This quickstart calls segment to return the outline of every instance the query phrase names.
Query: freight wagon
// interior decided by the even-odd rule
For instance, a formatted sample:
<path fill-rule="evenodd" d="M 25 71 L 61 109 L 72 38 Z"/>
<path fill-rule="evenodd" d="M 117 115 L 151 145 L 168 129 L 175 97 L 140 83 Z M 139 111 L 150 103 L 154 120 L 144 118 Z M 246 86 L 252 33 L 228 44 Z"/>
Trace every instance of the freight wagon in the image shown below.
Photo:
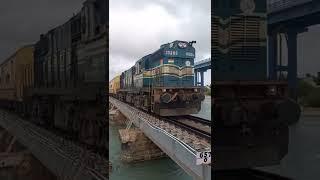
<path fill-rule="evenodd" d="M 195 114 L 199 112 L 201 108 L 201 102 L 205 99 L 203 87 L 194 86 L 194 66 L 195 50 L 193 46 L 194 41 L 190 42 L 182 41 L 177 40 L 166 44 L 161 45 L 159 49 L 153 53 L 145 56 L 136 62 L 134 66 L 122 73 L 120 77 L 120 89 L 117 93 L 118 98 L 123 101 L 127 102 L 137 107 L 161 116 L 174 116 L 191 114 Z"/>
<path fill-rule="evenodd" d="M 20 112 L 24 108 L 23 101 L 25 100 L 24 93 L 25 88 L 33 87 L 33 76 L 34 78 L 33 70 L 34 56 L 33 58 L 34 45 L 27 45 L 20 48 L 12 55 L 7 59 L 0 64 L 0 102 L 2 107 L 8 107 L 11 109 L 19 109 Z"/>
<path fill-rule="evenodd" d="M 115 77 L 110 81 L 109 86 L 109 95 L 116 97 L 117 97 L 117 94 L 120 89 L 120 75 Z"/>
<path fill-rule="evenodd" d="M 215 0 L 213 3 L 212 29 L 213 77 L 214 84 L 213 88 L 214 108 L 213 116 L 215 123 L 214 143 L 216 162 L 214 168 L 218 170 L 221 169 L 232 169 L 279 164 L 281 159 L 287 154 L 288 142 L 288 124 L 297 121 L 300 115 L 300 110 L 298 104 L 288 97 L 288 88 L 286 82 L 269 80 L 266 72 L 267 68 L 266 44 L 267 26 L 266 0 Z"/>
<path fill-rule="evenodd" d="M 16 101 L 20 102 L 24 108 L 14 105 L 13 108 L 20 113 L 30 117 L 33 122 L 43 125 L 48 128 L 58 129 L 72 135 L 86 145 L 94 147 L 104 152 L 108 145 L 108 129 L 107 122 L 105 118 L 106 94 L 105 88 L 107 80 L 106 76 L 107 62 L 107 19 L 106 0 L 88 0 L 83 3 L 82 10 L 63 24 L 40 35 L 40 39 L 34 46 L 34 52 L 30 49 L 23 58 L 18 57 L 16 61 L 9 60 L 3 64 L 3 70 L 10 68 L 12 75 L 8 75 L 4 73 L 4 79 L 9 76 L 6 81 L 13 82 L 9 85 L 1 86 L 0 92 L 5 96 L 6 91 L 10 90 L 10 92 L 15 99 L 7 99 L 10 101 L 2 104 L 8 108 Z M 25 73 L 27 83 L 19 81 L 20 73 Z M 29 63 L 25 66 L 19 66 L 19 63 Z M 11 62 L 18 64 L 13 66 Z M 19 56 L 20 51 L 15 56 Z M 23 96 L 22 94 L 21 89 L 23 89 Z M 14 79 L 10 77 L 18 77 Z"/>

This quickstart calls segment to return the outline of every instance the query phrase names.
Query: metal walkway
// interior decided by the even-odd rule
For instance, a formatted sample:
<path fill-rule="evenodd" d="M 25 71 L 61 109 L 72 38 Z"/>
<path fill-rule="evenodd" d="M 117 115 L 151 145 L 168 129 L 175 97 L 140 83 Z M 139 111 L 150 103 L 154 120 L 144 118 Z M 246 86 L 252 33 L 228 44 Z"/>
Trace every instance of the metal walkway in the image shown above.
<path fill-rule="evenodd" d="M 196 154 L 197 152 L 196 147 L 184 142 L 173 135 L 169 133 L 162 128 L 159 128 L 163 125 L 157 124 L 160 120 L 131 106 L 116 99 L 109 96 L 109 102 L 115 106 L 123 115 L 127 117 L 129 121 L 132 121 L 135 126 L 141 129 L 146 136 L 150 139 L 162 150 L 174 161 L 192 177 L 197 180 L 211 180 L 211 166 L 203 164 L 201 165 L 196 165 Z M 196 142 L 202 142 L 199 138 Z M 210 152 L 211 150 L 210 144 L 208 148 Z"/>
<path fill-rule="evenodd" d="M 105 176 L 108 172 L 108 162 L 101 157 L 95 154 L 91 153 L 68 141 L 32 124 L 21 119 L 17 115 L 8 112 L 4 110 L 0 110 L 0 126 L 4 128 L 22 144 L 45 166 L 54 174 L 61 179 L 93 180 L 108 180 Z"/>

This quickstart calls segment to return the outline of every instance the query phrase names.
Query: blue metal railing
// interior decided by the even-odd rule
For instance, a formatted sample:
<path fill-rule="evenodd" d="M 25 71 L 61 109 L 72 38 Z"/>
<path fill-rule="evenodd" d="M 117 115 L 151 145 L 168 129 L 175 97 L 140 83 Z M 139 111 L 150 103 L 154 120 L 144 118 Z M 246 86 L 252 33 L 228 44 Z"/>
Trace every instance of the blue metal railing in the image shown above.
<path fill-rule="evenodd" d="M 269 0 L 267 1 L 268 7 L 268 12 L 271 13 L 278 11 L 284 10 L 285 9 L 290 8 L 294 6 L 306 3 L 313 1 L 314 0 Z"/>

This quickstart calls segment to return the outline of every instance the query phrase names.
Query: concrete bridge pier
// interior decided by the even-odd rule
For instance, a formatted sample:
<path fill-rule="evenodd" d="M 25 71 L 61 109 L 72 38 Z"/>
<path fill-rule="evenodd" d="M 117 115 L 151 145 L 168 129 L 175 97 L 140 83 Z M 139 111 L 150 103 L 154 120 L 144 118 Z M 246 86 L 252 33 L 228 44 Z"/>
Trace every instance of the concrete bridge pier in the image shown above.
<path fill-rule="evenodd" d="M 28 149 L 18 142 L 17 138 L 8 133 L 5 129 L 0 128 L 0 179 L 4 178 L 5 179 L 23 179 L 25 180 L 40 179 L 54 180 L 58 177 L 55 176 L 44 166 L 34 157 L 32 155 L 28 150 Z"/>
<path fill-rule="evenodd" d="M 142 162 L 144 161 L 157 159 L 161 158 L 166 157 L 166 154 L 155 144 L 147 137 L 144 134 L 139 128 L 134 127 L 134 125 L 118 110 L 113 109 L 110 113 L 112 117 L 111 120 L 113 124 L 125 127 L 118 130 L 121 143 L 121 147 L 122 151 L 121 160 L 127 163 Z"/>
<path fill-rule="evenodd" d="M 204 72 L 207 70 L 196 70 L 195 73 L 195 85 L 198 86 L 199 85 L 204 86 Z M 198 73 L 200 73 L 200 81 L 197 79 L 199 78 Z"/>
<path fill-rule="evenodd" d="M 204 72 L 205 72 L 210 69 L 211 69 L 211 58 L 207 58 L 209 59 L 200 60 L 202 61 L 195 62 L 194 68 L 195 80 L 195 86 L 202 85 L 200 86 L 204 86 Z M 198 77 L 198 73 L 200 73 L 200 81 L 199 83 Z"/>

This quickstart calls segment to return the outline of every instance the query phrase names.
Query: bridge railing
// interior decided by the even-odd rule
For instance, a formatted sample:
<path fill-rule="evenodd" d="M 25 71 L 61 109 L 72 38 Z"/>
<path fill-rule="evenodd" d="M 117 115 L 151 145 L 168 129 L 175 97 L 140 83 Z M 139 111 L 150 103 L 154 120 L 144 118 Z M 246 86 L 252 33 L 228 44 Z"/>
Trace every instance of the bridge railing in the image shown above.
<path fill-rule="evenodd" d="M 267 1 L 268 7 L 268 12 L 270 13 L 278 11 L 292 7 L 297 5 L 302 4 L 313 1 L 314 0 L 269 0 Z"/>

